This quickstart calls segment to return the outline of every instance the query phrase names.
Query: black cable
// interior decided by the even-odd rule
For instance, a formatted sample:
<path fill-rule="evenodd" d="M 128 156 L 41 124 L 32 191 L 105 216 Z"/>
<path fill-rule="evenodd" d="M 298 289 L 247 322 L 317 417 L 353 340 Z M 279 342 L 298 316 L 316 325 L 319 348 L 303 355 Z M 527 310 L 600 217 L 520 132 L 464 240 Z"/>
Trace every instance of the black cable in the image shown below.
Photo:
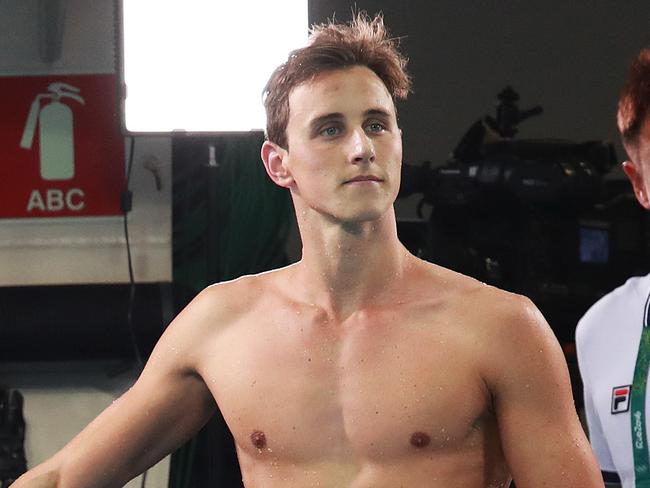
<path fill-rule="evenodd" d="M 130 189 L 130 183 L 134 154 L 134 146 L 135 138 L 131 137 L 125 189 L 122 193 L 121 198 L 121 207 L 123 214 L 124 233 L 126 242 L 127 258 L 129 277 L 129 298 L 127 312 L 127 323 L 130 339 L 137 363 L 142 368 L 145 366 L 137 344 L 133 322 L 133 311 L 135 299 L 135 282 L 132 261 L 128 228 L 128 213 L 132 207 L 132 193 Z"/>
<path fill-rule="evenodd" d="M 147 477 L 148 470 L 146 470 L 142 473 L 141 488 L 145 488 L 146 481 Z"/>
<path fill-rule="evenodd" d="M 127 167 L 127 174 L 125 188 L 121 196 L 121 207 L 123 214 L 124 233 L 126 245 L 129 276 L 129 298 L 127 312 L 127 322 L 129 334 L 135 357 L 140 369 L 144 369 L 144 362 L 140 353 L 135 334 L 133 319 L 133 311 L 135 299 L 135 283 L 130 246 L 128 227 L 128 213 L 132 208 L 132 193 L 130 189 L 130 181 L 133 163 L 134 153 L 135 138 L 131 136 L 128 162 Z M 148 470 L 146 470 L 142 473 L 141 488 L 145 488 Z"/>

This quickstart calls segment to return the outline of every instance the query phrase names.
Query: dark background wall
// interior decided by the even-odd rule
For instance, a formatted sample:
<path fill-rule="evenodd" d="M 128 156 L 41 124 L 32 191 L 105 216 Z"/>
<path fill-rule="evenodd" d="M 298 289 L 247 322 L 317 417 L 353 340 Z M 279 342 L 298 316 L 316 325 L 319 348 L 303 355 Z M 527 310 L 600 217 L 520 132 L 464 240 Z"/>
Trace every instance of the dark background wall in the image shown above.
<path fill-rule="evenodd" d="M 497 92 L 510 83 L 521 94 L 520 108 L 541 104 L 545 113 L 521 125 L 520 138 L 560 138 L 578 141 L 598 139 L 617 140 L 615 121 L 616 101 L 628 64 L 641 47 L 650 45 L 650 4 L 645 0 L 618 2 L 611 0 L 546 1 L 446 0 L 311 0 L 310 5 L 310 22 L 322 22 L 335 15 L 338 20 L 349 20 L 353 7 L 371 14 L 381 11 L 393 36 L 401 38 L 402 49 L 410 59 L 409 65 L 414 81 L 414 92 L 406 103 L 399 106 L 401 123 L 404 133 L 404 163 L 416 164 L 428 159 L 435 165 L 443 163 L 454 146 L 470 124 L 486 113 L 494 113 Z M 398 212 L 409 213 L 412 206 L 398 202 Z M 623 157 L 622 149 L 618 146 L 619 158 Z"/>

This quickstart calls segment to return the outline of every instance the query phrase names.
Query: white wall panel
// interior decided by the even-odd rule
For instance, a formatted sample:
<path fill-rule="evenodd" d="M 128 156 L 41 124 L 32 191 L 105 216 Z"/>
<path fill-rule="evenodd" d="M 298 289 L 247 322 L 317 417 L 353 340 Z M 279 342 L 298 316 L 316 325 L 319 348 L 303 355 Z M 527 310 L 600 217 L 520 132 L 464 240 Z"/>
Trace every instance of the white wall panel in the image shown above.
<path fill-rule="evenodd" d="M 128 281 L 127 257 L 122 217 L 75 217 L 0 219 L 0 286 L 90 283 L 119 283 Z M 58 5 L 62 20 L 60 39 L 60 58 L 50 63 L 43 61 L 38 49 L 46 28 L 39 0 L 3 0 L 0 4 L 0 76 L 115 73 L 115 38 L 113 2 L 104 0 L 52 0 L 48 3 Z M 169 137 L 137 137 L 136 141 L 131 182 L 133 193 L 133 209 L 128 218 L 135 277 L 138 282 L 171 281 L 171 141 Z M 12 161 L 7 161 L 0 146 L 0 178 L 11 178 Z M 162 186 L 157 190 L 153 172 L 145 167 L 156 167 Z M 128 159 L 129 146 L 125 141 L 125 155 Z M 0 107 L 0 124 L 4 114 Z M 0 195 L 0 206 L 6 196 Z"/>

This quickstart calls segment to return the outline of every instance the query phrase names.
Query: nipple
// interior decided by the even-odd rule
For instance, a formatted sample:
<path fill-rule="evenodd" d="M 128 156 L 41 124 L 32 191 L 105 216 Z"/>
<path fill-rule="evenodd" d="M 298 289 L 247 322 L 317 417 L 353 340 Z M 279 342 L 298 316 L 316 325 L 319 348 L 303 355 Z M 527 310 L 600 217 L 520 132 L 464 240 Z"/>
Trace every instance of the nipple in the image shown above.
<path fill-rule="evenodd" d="M 414 447 L 421 448 L 425 447 L 430 444 L 430 439 L 429 435 L 423 432 L 414 432 L 410 438 L 410 442 Z"/>
<path fill-rule="evenodd" d="M 266 438 L 264 432 L 257 430 L 252 432 L 251 436 L 250 436 L 252 444 L 258 449 L 262 449 L 266 447 Z"/>

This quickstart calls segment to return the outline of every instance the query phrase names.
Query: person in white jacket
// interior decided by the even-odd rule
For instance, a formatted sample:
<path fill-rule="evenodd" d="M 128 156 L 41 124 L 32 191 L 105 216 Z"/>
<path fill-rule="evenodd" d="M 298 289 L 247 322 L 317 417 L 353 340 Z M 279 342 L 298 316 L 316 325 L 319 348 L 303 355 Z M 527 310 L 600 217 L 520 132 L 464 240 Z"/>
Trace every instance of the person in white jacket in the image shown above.
<path fill-rule="evenodd" d="M 650 487 L 650 464 L 647 444 L 649 418 L 646 411 L 647 381 L 650 352 L 650 318 L 649 314 L 650 276 L 632 278 L 594 304 L 579 322 L 576 331 L 576 341 L 579 365 L 584 387 L 585 408 L 590 440 L 600 465 L 606 486 L 630 488 Z M 645 209 L 650 210 L 650 48 L 645 48 L 633 61 L 619 99 L 617 119 L 618 127 L 628 158 L 623 164 L 623 168 L 631 183 L 637 200 Z"/>

